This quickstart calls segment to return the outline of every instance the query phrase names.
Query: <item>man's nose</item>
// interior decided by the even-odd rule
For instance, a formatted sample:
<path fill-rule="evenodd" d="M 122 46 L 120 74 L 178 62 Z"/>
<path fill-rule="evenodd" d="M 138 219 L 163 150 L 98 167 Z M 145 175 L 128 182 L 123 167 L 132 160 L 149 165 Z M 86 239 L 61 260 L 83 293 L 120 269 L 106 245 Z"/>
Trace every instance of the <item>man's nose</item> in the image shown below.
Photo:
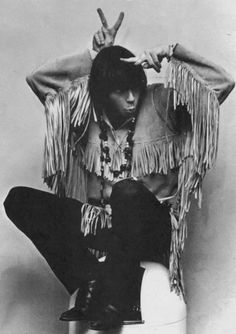
<path fill-rule="evenodd" d="M 132 90 L 128 90 L 127 101 L 127 102 L 132 103 L 133 103 L 135 99 L 134 92 Z"/>

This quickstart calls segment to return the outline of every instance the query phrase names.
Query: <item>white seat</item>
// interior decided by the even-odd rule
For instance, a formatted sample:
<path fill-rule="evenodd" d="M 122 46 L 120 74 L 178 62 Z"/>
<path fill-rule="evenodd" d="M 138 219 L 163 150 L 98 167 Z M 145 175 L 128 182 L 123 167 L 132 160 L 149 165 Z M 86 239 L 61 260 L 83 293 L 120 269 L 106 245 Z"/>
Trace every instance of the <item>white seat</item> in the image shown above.
<path fill-rule="evenodd" d="M 104 332 L 99 331 L 100 334 L 178 334 L 186 334 L 186 306 L 182 297 L 177 296 L 175 292 L 170 292 L 169 280 L 168 275 L 168 270 L 163 265 L 149 262 L 146 262 L 141 264 L 145 269 L 141 287 L 141 303 L 142 319 L 144 320 L 144 324 L 139 324 L 125 325 L 118 329 Z M 95 330 L 89 330 L 86 323 L 76 322 L 69 322 L 69 334 L 96 334 Z M 70 303 L 70 307 L 74 306 L 75 294 L 71 298 Z"/>

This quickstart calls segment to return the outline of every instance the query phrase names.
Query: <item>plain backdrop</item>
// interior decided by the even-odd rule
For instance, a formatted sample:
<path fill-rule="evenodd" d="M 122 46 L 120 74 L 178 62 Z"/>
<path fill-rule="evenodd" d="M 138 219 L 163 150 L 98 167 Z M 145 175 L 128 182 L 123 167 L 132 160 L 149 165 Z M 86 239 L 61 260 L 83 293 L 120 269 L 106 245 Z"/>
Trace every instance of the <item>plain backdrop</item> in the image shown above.
<path fill-rule="evenodd" d="M 9 189 L 16 185 L 24 185 L 46 190 L 42 182 L 41 173 L 45 121 L 42 106 L 25 83 L 25 75 L 46 61 L 65 54 L 82 51 L 91 45 L 92 35 L 101 26 L 96 11 L 97 6 L 103 8 L 109 22 L 114 23 L 120 11 L 125 10 L 125 19 L 117 37 L 117 43 L 138 52 L 156 45 L 178 42 L 223 66 L 236 78 L 236 5 L 234 0 L 95 0 L 0 0 L 1 21 L 0 26 L 0 152 L 0 199 L 2 203 Z M 188 305 L 188 334 L 235 334 L 236 290 L 236 226 L 235 222 L 236 210 L 236 97 L 235 90 L 222 106 L 221 111 L 219 152 L 217 166 L 205 177 L 203 204 L 201 212 L 194 203 L 189 216 L 189 233 L 184 256 L 184 268 Z M 1 205 L 0 220 L 0 334 L 57 334 L 68 333 L 67 324 L 58 321 L 59 314 L 68 307 L 68 294 L 31 243 L 7 218 Z M 163 74 L 157 75 L 151 69 L 149 73 L 153 80 L 162 80 Z"/>

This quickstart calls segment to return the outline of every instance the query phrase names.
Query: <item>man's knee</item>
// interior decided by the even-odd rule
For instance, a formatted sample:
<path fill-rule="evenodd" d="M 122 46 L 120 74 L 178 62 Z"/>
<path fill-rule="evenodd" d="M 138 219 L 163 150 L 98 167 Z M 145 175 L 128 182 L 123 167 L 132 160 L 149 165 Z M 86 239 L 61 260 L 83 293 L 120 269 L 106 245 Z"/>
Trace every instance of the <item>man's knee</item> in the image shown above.
<path fill-rule="evenodd" d="M 134 180 L 130 179 L 124 179 L 124 180 L 117 182 L 113 187 L 112 191 L 111 198 L 118 197 L 122 197 L 129 198 L 133 197 L 139 193 L 141 189 L 140 188 L 141 184 L 138 182 Z"/>
<path fill-rule="evenodd" d="M 20 206 L 20 204 L 25 196 L 26 190 L 28 188 L 19 186 L 17 187 L 13 187 L 9 192 L 3 204 L 4 204 L 5 211 L 7 215 L 10 219 L 14 216 Z"/>

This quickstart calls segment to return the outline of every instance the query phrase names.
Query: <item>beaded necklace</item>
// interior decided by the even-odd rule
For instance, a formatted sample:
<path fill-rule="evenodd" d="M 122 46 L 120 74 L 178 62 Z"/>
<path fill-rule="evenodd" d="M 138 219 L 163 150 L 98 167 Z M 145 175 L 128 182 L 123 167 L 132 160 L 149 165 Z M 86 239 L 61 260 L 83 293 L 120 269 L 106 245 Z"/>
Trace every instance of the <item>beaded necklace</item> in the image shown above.
<path fill-rule="evenodd" d="M 111 167 L 111 161 L 110 152 L 108 144 L 107 126 L 104 120 L 102 114 L 100 117 L 99 123 L 100 129 L 101 131 L 99 135 L 100 141 L 100 149 L 101 153 L 100 157 L 101 169 L 101 188 L 100 190 L 101 198 L 100 202 L 102 207 L 105 207 L 104 196 L 104 191 L 105 181 L 104 174 L 105 164 L 107 164 Z M 135 129 L 135 123 L 136 119 L 134 116 L 129 123 L 129 127 L 124 150 L 124 154 L 125 162 L 120 166 L 120 170 L 111 171 L 116 179 L 119 175 L 126 171 L 131 172 L 132 155 L 133 147 L 133 137 Z"/>

